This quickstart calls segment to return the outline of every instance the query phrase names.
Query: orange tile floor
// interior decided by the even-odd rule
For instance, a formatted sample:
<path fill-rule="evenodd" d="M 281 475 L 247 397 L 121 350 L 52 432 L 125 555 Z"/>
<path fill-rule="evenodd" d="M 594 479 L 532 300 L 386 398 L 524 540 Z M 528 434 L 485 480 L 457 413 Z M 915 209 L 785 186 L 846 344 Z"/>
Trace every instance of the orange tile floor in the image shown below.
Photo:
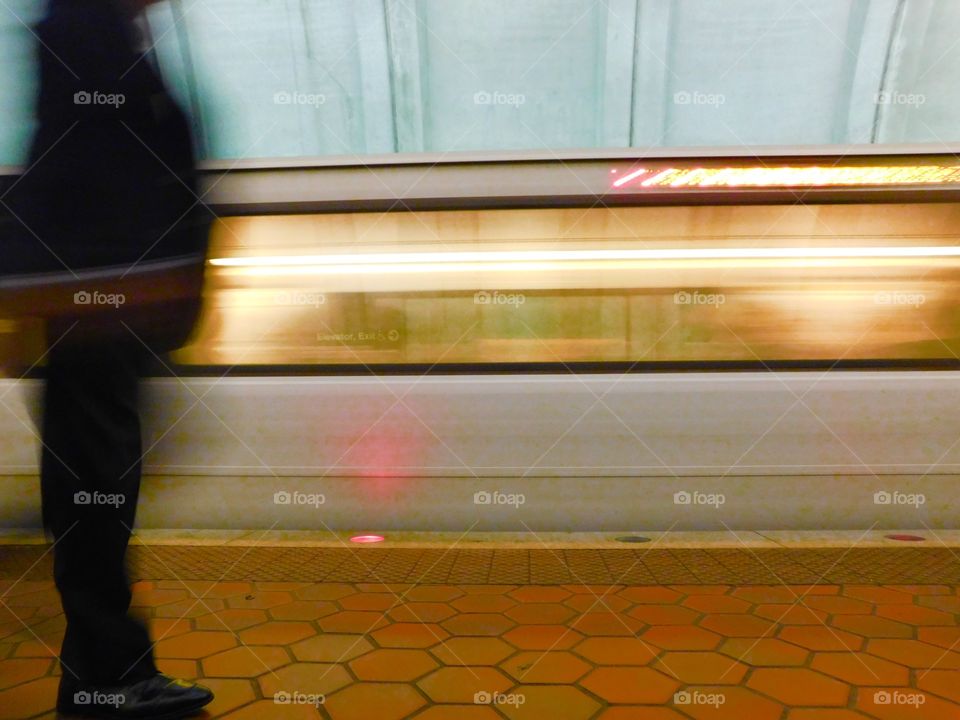
<path fill-rule="evenodd" d="M 481 720 L 494 718 L 564 720 L 679 720 L 683 718 L 754 720 L 931 720 L 960 717 L 960 589 L 955 586 L 807 585 L 402 585 L 293 582 L 215 582 L 168 580 L 136 583 L 133 605 L 150 622 L 161 669 L 176 676 L 202 679 L 218 696 L 203 717 L 362 720 Z M 54 659 L 64 628 L 57 595 L 49 580 L 0 580 L 0 718 L 55 718 L 52 707 L 59 671 Z"/>

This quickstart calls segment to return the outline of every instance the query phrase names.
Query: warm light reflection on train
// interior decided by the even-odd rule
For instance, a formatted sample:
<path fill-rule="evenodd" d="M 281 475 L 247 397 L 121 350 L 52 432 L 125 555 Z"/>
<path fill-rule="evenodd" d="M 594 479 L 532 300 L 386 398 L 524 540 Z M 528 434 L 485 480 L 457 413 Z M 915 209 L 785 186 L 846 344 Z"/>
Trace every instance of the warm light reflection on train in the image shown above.
<path fill-rule="evenodd" d="M 210 365 L 513 363 L 826 360 L 910 360 L 954 357 L 960 353 L 960 316 L 954 308 L 960 288 L 960 205 L 935 204 L 679 207 L 453 211 L 226 218 L 215 227 L 205 314 L 195 340 L 174 357 L 179 363 Z"/>

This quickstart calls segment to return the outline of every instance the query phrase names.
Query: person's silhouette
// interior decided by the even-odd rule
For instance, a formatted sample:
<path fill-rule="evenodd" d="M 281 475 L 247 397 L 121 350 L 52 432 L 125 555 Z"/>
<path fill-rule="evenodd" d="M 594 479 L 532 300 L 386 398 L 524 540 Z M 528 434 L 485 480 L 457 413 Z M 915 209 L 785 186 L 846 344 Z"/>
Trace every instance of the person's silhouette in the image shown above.
<path fill-rule="evenodd" d="M 196 195 L 192 139 L 188 119 L 169 95 L 152 64 L 144 59 L 135 20 L 152 0 L 50 0 L 47 14 L 37 27 L 40 75 L 36 130 L 28 164 L 8 202 L 21 231 L 4 247 L 1 274 L 59 271 L 106 266 L 134 267 L 140 262 L 205 252 L 209 217 Z M 141 371 L 153 348 L 125 327 L 89 335 L 83 323 L 50 327 L 42 428 L 41 484 L 44 526 L 54 535 L 54 573 L 67 621 L 60 659 L 62 671 L 57 707 L 60 712 L 110 718 L 178 717 L 201 708 L 214 697 L 208 688 L 158 674 L 147 629 L 128 613 L 131 599 L 124 558 L 137 507 L 142 453 L 137 392 Z"/>

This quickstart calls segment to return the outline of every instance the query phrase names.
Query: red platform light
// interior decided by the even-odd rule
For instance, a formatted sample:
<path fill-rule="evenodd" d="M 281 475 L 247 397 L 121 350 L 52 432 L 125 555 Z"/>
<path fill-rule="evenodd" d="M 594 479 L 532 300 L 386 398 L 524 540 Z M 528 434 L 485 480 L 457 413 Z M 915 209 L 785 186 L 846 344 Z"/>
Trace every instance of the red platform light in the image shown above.
<path fill-rule="evenodd" d="M 384 537 L 380 535 L 359 535 L 351 537 L 350 542 L 365 544 L 372 543 L 376 543 L 384 541 Z"/>

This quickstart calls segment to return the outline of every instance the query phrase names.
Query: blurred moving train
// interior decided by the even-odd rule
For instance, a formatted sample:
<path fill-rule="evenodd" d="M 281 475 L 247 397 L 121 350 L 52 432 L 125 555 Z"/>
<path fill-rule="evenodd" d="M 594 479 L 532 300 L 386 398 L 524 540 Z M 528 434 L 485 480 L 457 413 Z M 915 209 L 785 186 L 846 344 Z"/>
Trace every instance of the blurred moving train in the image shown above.
<path fill-rule="evenodd" d="M 960 159 L 924 146 L 883 148 L 759 149 L 752 158 L 707 151 L 556 153 L 545 159 L 486 154 L 365 158 L 363 164 L 315 161 L 244 162 L 206 166 L 204 200 L 219 218 L 214 226 L 203 317 L 191 344 L 158 363 L 147 385 L 145 484 L 139 522 L 144 527 L 474 530 L 782 529 L 952 526 L 951 489 L 960 465 Z M 4 381 L 0 392 L 0 527 L 38 526 L 37 439 L 29 417 L 42 367 L 24 382 Z M 323 500 L 299 505 L 285 501 L 299 493 Z"/>

